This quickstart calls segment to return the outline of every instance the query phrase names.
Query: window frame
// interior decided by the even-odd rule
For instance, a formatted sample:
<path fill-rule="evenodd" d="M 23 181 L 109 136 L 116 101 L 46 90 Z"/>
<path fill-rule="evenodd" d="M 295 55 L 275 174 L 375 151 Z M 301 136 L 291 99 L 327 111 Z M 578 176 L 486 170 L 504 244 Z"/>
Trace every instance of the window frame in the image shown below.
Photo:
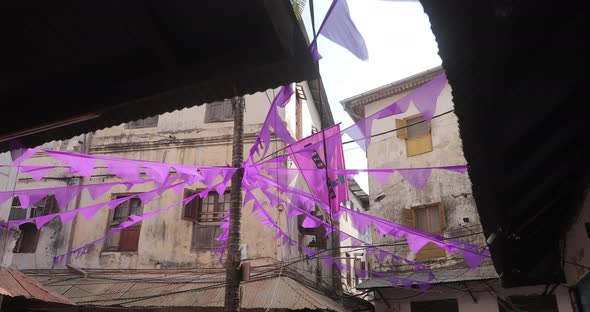
<path fill-rule="evenodd" d="M 426 209 L 433 207 L 438 207 L 439 217 L 440 231 L 436 232 L 432 232 L 429 224 L 429 233 L 437 235 L 442 235 L 446 229 L 446 216 L 445 209 L 441 201 L 428 204 L 415 206 L 408 208 L 404 208 L 402 211 L 402 224 L 418 229 L 417 222 L 417 217 L 416 210 Z M 417 260 L 426 260 L 446 257 L 446 251 L 430 242 L 429 241 L 415 256 Z M 430 224 L 430 220 L 427 209 L 427 222 Z"/>
<path fill-rule="evenodd" d="M 103 248 L 102 252 L 138 252 L 139 248 L 139 239 L 141 234 L 141 230 L 142 222 L 140 221 L 133 225 L 123 229 L 117 233 L 119 236 L 116 249 L 109 244 L 111 237 L 106 239 L 103 244 Z M 130 208 L 127 214 L 127 219 L 123 220 L 119 222 L 114 222 L 115 213 L 117 208 L 121 205 L 125 203 L 130 203 L 131 200 L 138 200 L 140 204 L 138 213 L 142 216 L 144 207 L 143 202 L 138 197 L 134 197 L 118 205 L 114 208 L 109 210 L 109 212 L 106 226 L 105 235 L 109 233 L 110 229 L 119 225 L 124 222 L 129 220 L 129 215 L 131 215 Z M 130 232 L 135 232 L 133 231 L 138 231 L 137 246 L 136 244 L 135 250 L 122 250 L 121 243 L 121 236 Z M 113 200 L 134 195 L 141 193 L 112 193 L 111 196 L 111 200 Z"/>
<path fill-rule="evenodd" d="M 410 301 L 410 312 L 432 311 L 432 306 L 436 305 L 440 306 L 441 303 L 444 303 L 448 305 L 454 304 L 453 312 L 459 312 L 459 303 L 457 298 L 451 298 L 447 299 L 430 300 L 414 301 Z M 442 310 L 446 312 L 450 310 Z"/>
<path fill-rule="evenodd" d="M 145 118 L 129 122 L 125 124 L 125 129 L 138 129 L 153 128 L 157 128 L 159 123 L 159 115 L 148 117 Z"/>
<path fill-rule="evenodd" d="M 433 151 L 432 132 L 431 121 L 424 120 L 428 128 L 427 133 L 419 136 L 411 137 L 409 131 L 410 126 L 408 126 L 410 120 L 415 119 L 421 117 L 424 119 L 422 114 L 416 114 L 400 119 L 396 119 L 397 137 L 405 140 L 406 146 L 406 151 L 407 157 L 410 157 L 424 154 Z M 417 146 L 421 146 L 420 148 Z"/>
<path fill-rule="evenodd" d="M 210 103 L 206 103 L 205 108 L 205 112 L 204 123 L 227 122 L 233 121 L 234 117 L 233 109 L 233 105 L 231 99 L 225 99 L 222 101 L 215 101 Z M 212 105 L 222 105 L 221 110 L 222 112 L 220 116 L 216 116 Z M 229 109 L 226 107 L 229 106 Z"/>

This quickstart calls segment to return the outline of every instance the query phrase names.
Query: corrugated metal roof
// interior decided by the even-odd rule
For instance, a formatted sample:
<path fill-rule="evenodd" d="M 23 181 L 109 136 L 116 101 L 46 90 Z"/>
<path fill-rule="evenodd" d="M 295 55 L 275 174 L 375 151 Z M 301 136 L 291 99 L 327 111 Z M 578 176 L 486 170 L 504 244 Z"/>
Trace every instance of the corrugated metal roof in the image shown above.
<path fill-rule="evenodd" d="M 170 274 L 156 273 L 135 273 L 123 272 L 91 273 L 87 279 L 73 273 L 51 274 L 36 274 L 35 277 L 42 283 L 80 305 L 101 306 L 117 305 L 127 307 L 223 307 L 225 290 L 225 275 L 221 273 L 204 273 L 190 272 Z M 277 276 L 265 275 L 261 278 L 242 283 L 241 288 L 242 299 L 241 308 L 247 309 L 264 308 L 300 310 L 298 309 L 327 310 L 339 312 L 348 311 L 342 304 L 317 291 L 307 287 L 288 276 Z"/>
<path fill-rule="evenodd" d="M 412 280 L 434 283 L 434 284 L 481 280 L 495 279 L 499 278 L 492 265 L 485 265 L 473 270 L 469 268 L 437 269 L 433 269 L 433 273 L 436 279 L 432 281 L 428 281 L 428 273 L 418 272 L 392 273 L 395 277 L 414 279 Z M 384 278 L 376 278 L 364 281 L 355 288 L 359 289 L 384 288 L 393 287 L 388 279 Z"/>
<path fill-rule="evenodd" d="M 60 295 L 53 292 L 42 285 L 34 279 L 12 268 L 8 268 L 0 267 L 0 295 L 11 297 L 22 297 L 35 300 L 72 305 L 73 303 Z"/>

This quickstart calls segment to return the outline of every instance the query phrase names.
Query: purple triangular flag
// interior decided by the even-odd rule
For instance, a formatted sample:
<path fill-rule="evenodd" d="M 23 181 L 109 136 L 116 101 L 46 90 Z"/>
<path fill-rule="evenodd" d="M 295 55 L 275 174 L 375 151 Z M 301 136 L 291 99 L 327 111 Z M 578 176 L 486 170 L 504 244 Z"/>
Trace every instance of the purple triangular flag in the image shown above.
<path fill-rule="evenodd" d="M 90 177 L 94 171 L 95 159 L 78 156 L 74 156 L 64 152 L 48 151 L 47 152 L 50 156 L 62 162 L 70 167 L 70 172 L 86 177 Z"/>
<path fill-rule="evenodd" d="M 64 210 L 66 207 L 71 201 L 75 197 L 79 194 L 82 188 L 81 188 L 74 186 L 70 186 L 70 187 L 58 189 L 59 190 L 54 191 L 54 195 L 59 207 Z"/>
<path fill-rule="evenodd" d="M 100 203 L 100 204 L 93 205 L 80 209 L 79 208 L 79 212 L 86 220 L 90 221 L 98 211 L 99 210 L 104 206 L 104 203 Z"/>
<path fill-rule="evenodd" d="M 369 173 L 381 184 L 386 184 L 389 178 L 389 177 L 393 172 L 394 171 L 389 172 L 377 171 L 373 171 Z"/>
<path fill-rule="evenodd" d="M 56 217 L 55 213 L 50 215 L 48 215 L 37 217 L 35 219 L 36 226 L 38 230 L 41 229 L 42 226 Z"/>
<path fill-rule="evenodd" d="M 136 195 L 131 195 L 133 196 L 129 196 L 121 198 L 120 198 L 106 202 L 105 205 L 109 207 L 110 210 L 114 209 L 119 205 L 124 202 L 134 197 Z"/>
<path fill-rule="evenodd" d="M 175 165 L 174 167 L 179 177 L 183 179 L 186 183 L 187 185 L 191 185 L 197 182 L 197 181 L 201 181 L 204 179 L 203 176 L 198 173 L 198 169 L 195 167 L 189 166 Z M 165 184 L 167 183 L 162 183 Z"/>
<path fill-rule="evenodd" d="M 77 210 L 74 210 L 65 212 L 59 214 L 62 224 L 64 224 L 71 220 L 76 216 L 77 212 Z"/>
<path fill-rule="evenodd" d="M 447 81 L 446 79 L 446 75 L 443 73 L 413 92 L 411 96 L 415 106 L 426 120 L 430 121 L 435 114 L 436 108 L 437 100 Z"/>
<path fill-rule="evenodd" d="M 294 208 L 289 208 L 287 218 L 290 219 L 296 216 L 304 214 L 304 212 L 298 209 Z"/>
<path fill-rule="evenodd" d="M 158 196 L 158 193 L 155 191 L 149 191 L 139 194 L 138 195 L 138 196 L 142 202 L 143 205 L 146 205 L 150 203 L 154 198 Z"/>
<path fill-rule="evenodd" d="M 467 264 L 471 269 L 475 269 L 476 268 L 481 264 L 485 257 L 484 255 L 477 252 L 470 251 L 464 250 L 462 252 L 464 259 Z"/>
<path fill-rule="evenodd" d="M 171 188 L 177 196 L 181 196 L 183 194 L 184 188 L 184 183 L 179 183 L 175 185 L 171 187 Z"/>
<path fill-rule="evenodd" d="M 273 101 L 277 106 L 282 108 L 285 107 L 288 102 L 288 101 L 292 96 L 294 93 L 294 89 L 293 84 L 288 84 L 290 85 L 283 86 Z"/>
<path fill-rule="evenodd" d="M 410 234 L 406 234 L 406 237 L 408 245 L 413 253 L 416 254 L 428 243 L 432 241 L 431 239 L 418 235 Z"/>
<path fill-rule="evenodd" d="M 83 186 L 86 188 L 90 195 L 93 200 L 97 200 L 99 198 L 111 189 L 115 184 L 116 183 L 106 183 L 102 184 L 95 184 Z"/>
<path fill-rule="evenodd" d="M 156 164 L 149 162 L 143 162 L 142 164 L 147 174 L 153 179 L 160 184 L 164 184 L 168 179 L 170 169 L 169 165 L 163 164 Z"/>
<path fill-rule="evenodd" d="M 201 182 L 206 185 L 208 189 L 212 189 L 217 178 L 219 174 L 219 169 L 208 169 L 206 170 L 201 170 L 203 174 L 204 180 Z"/>
<path fill-rule="evenodd" d="M 379 262 L 383 262 L 385 258 L 390 254 L 385 251 L 381 250 L 379 252 L 379 257 L 378 255 Z"/>
<path fill-rule="evenodd" d="M 34 205 L 47 196 L 47 191 L 45 190 L 38 190 L 32 189 L 34 190 L 29 190 L 24 193 L 18 195 L 21 206 L 21 208 L 26 209 L 27 209 Z"/>
<path fill-rule="evenodd" d="M 447 171 L 457 172 L 462 174 L 466 172 L 467 168 L 467 165 L 458 165 L 456 166 L 448 166 L 440 167 L 440 169 L 449 170 Z"/>
<path fill-rule="evenodd" d="M 16 159 L 12 157 L 14 167 L 15 166 L 20 166 L 22 162 L 28 159 L 32 156 L 40 150 L 36 148 L 28 149 L 21 154 L 19 153 L 18 149 L 14 149 L 15 153 L 14 154 L 12 153 L 13 149 L 11 147 L 11 156 L 15 156 L 16 156 Z M 17 156 L 18 153 L 21 156 Z"/>
<path fill-rule="evenodd" d="M 321 223 L 317 219 L 310 216 L 307 216 L 303 222 L 301 226 L 304 228 L 315 228 L 319 227 Z"/>
<path fill-rule="evenodd" d="M 421 168 L 419 169 L 399 169 L 397 170 L 407 182 L 415 188 L 421 190 L 425 187 L 430 177 L 432 168 Z"/>
<path fill-rule="evenodd" d="M 56 166 L 22 166 L 20 171 L 27 173 L 34 181 L 38 181 L 49 174 L 55 167 Z"/>
<path fill-rule="evenodd" d="M 346 0 L 334 0 L 334 1 L 328 12 L 323 24 L 318 32 L 335 43 L 345 48 L 355 55 L 359 59 L 364 60 L 368 60 L 368 51 L 364 40 L 351 18 L 348 6 Z"/>
<path fill-rule="evenodd" d="M 105 162 L 109 171 L 114 174 L 126 181 L 134 181 L 139 180 L 140 176 L 138 165 L 137 163 L 128 161 L 112 160 L 105 161 Z"/>

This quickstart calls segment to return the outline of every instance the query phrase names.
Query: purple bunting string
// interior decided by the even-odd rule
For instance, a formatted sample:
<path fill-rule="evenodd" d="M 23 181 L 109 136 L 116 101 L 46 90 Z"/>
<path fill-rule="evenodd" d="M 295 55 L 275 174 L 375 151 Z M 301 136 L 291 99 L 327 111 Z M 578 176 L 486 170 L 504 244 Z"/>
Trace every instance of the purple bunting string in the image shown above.
<path fill-rule="evenodd" d="M 255 154 L 262 158 L 266 155 L 270 146 L 270 126 L 275 130 L 275 134 L 282 140 L 286 142 L 295 142 L 290 135 L 277 111 L 277 107 L 284 107 L 292 96 L 294 92 L 293 84 L 288 84 L 290 85 L 283 86 L 274 99 L 257 138 L 250 151 L 249 156 L 246 162 L 251 163 L 255 162 L 253 158 Z M 262 153 L 259 152 L 262 148 Z"/>
<path fill-rule="evenodd" d="M 439 247 L 451 252 L 456 252 L 461 251 L 468 264 L 472 269 L 477 267 L 483 259 L 489 256 L 489 251 L 485 248 L 470 244 L 421 231 L 411 227 L 406 226 L 349 209 L 345 207 L 341 207 L 341 211 L 345 211 L 359 220 L 364 219 L 364 222 L 370 223 L 376 227 L 383 235 L 390 235 L 396 238 L 400 238 L 401 236 L 405 236 L 409 246 L 414 253 L 417 253 L 426 243 L 431 242 Z M 291 192 L 297 196 L 305 197 L 308 201 L 313 200 L 319 205 L 326 209 L 327 205 L 318 200 L 313 196 L 295 188 L 277 184 L 270 180 L 266 177 L 260 176 L 275 187 L 287 193 Z M 306 210 L 305 214 L 309 217 L 310 215 Z M 263 183 L 262 187 L 267 187 Z"/>
<path fill-rule="evenodd" d="M 174 203 L 168 206 L 148 213 L 143 214 L 142 216 L 132 215 L 128 217 L 133 220 L 123 222 L 117 227 L 113 228 L 103 237 L 99 239 L 89 243 L 79 248 L 73 250 L 67 253 L 54 257 L 54 263 L 58 264 L 62 262 L 65 257 L 75 256 L 76 258 L 86 251 L 92 246 L 101 242 L 105 241 L 112 233 L 119 232 L 124 229 L 131 226 L 136 224 L 141 221 L 177 206 L 186 204 L 187 203 L 194 199 L 197 195 L 195 194 L 184 199 L 180 201 Z M 135 195 L 128 197 L 129 198 L 134 197 Z"/>

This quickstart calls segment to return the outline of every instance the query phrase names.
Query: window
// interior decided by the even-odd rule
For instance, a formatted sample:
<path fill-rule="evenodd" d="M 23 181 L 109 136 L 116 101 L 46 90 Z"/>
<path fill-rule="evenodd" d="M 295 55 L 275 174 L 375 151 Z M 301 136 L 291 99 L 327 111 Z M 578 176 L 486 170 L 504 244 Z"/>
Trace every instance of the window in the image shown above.
<path fill-rule="evenodd" d="M 444 299 L 446 300 L 441 300 L 421 301 L 411 302 L 411 312 L 429 312 L 433 311 L 444 312 L 459 312 L 458 304 L 456 299 Z"/>
<path fill-rule="evenodd" d="M 308 247 L 317 249 L 318 250 L 327 248 L 327 241 L 325 228 L 321 225 L 316 228 L 307 228 L 301 227 L 306 217 L 306 214 L 296 216 L 298 219 L 298 228 L 301 235 L 299 241 L 303 242 L 303 236 L 307 235 L 312 237 L 312 241 L 308 245 Z M 317 207 L 316 207 L 315 211 L 312 211 L 311 214 L 316 216 L 318 219 L 322 220 L 324 219 L 321 213 Z"/>
<path fill-rule="evenodd" d="M 426 153 L 433 151 L 431 131 L 431 123 L 424 120 L 423 116 L 419 114 L 403 119 L 396 119 L 396 128 L 408 127 L 397 130 L 397 137 L 400 138 L 405 139 L 406 143 L 406 149 L 408 157 Z"/>
<path fill-rule="evenodd" d="M 139 222 L 118 232 L 112 233 L 107 239 L 105 243 L 105 251 L 130 252 L 137 252 L 141 226 L 141 222 Z M 142 215 L 142 206 L 139 198 L 132 198 L 120 204 L 114 209 L 109 212 L 109 219 L 108 230 L 119 226 L 123 222 L 128 220 L 130 215 Z M 116 199 L 129 196 L 131 194 L 126 194 L 124 195 L 116 195 L 112 199 Z"/>
<path fill-rule="evenodd" d="M 231 99 L 227 99 L 223 101 L 218 101 L 211 103 L 206 104 L 206 108 L 205 121 L 207 123 L 216 122 L 233 121 L 233 107 Z"/>
<path fill-rule="evenodd" d="M 8 219 L 9 221 L 27 219 L 55 213 L 59 211 L 59 208 L 53 195 L 50 195 L 38 202 L 28 209 L 22 209 L 20 202 L 18 197 L 14 197 Z M 13 250 L 14 253 L 32 253 L 36 251 L 38 241 L 40 232 L 34 223 L 27 223 L 19 226 L 20 234 Z"/>
<path fill-rule="evenodd" d="M 507 298 L 510 300 L 503 300 L 498 297 L 498 306 L 500 312 L 514 311 L 516 310 L 520 311 L 537 312 L 555 312 L 559 311 L 558 308 L 555 295 L 548 295 L 544 296 L 511 296 Z"/>
<path fill-rule="evenodd" d="M 427 232 L 439 235 L 442 235 L 445 227 L 445 219 L 444 208 L 441 203 L 435 203 L 433 204 L 425 205 L 409 208 L 411 209 L 403 209 L 402 214 L 403 222 L 404 224 L 418 229 Z M 445 251 L 432 243 L 427 243 L 416 255 L 416 260 L 423 260 L 442 257 L 446 256 Z"/>
<path fill-rule="evenodd" d="M 213 249 L 221 246 L 221 242 L 214 239 L 220 236 L 224 231 L 218 227 L 222 220 L 226 215 L 225 212 L 229 210 L 230 204 L 230 191 L 228 191 L 221 195 L 216 192 L 211 192 L 204 198 L 196 197 L 183 207 L 183 219 L 193 222 L 192 249 Z M 201 191 L 199 190 L 184 189 L 184 198 L 187 198 Z"/>
<path fill-rule="evenodd" d="M 159 118 L 159 116 L 152 116 L 154 117 L 150 117 L 143 119 L 139 120 L 130 122 L 126 124 L 125 128 L 128 129 L 133 129 L 148 128 L 157 127 Z"/>

